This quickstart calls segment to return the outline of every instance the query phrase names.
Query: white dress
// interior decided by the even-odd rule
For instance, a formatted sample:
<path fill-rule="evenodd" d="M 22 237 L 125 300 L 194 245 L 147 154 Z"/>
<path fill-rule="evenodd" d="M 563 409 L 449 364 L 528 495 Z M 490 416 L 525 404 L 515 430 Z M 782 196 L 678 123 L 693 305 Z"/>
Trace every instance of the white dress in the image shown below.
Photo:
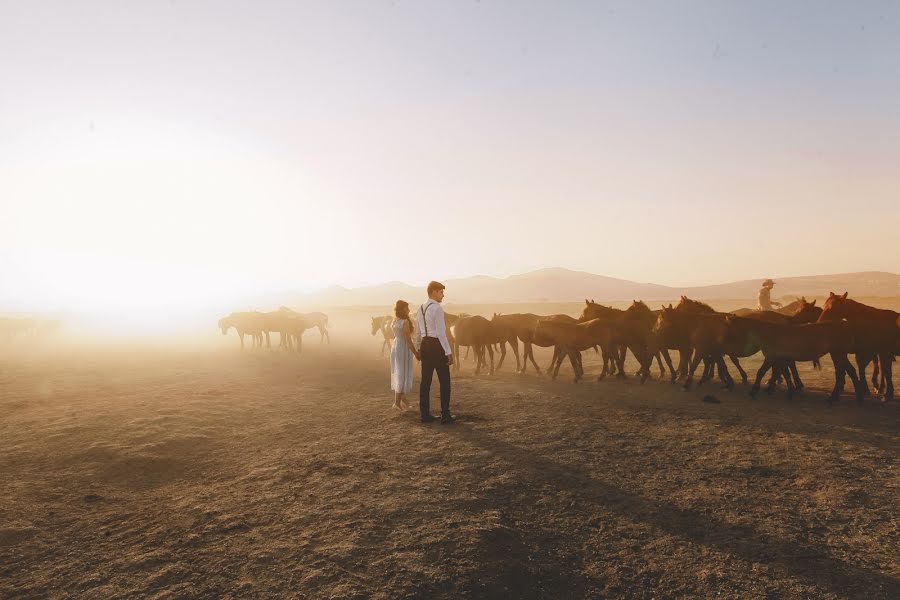
<path fill-rule="evenodd" d="M 395 319 L 391 326 L 394 336 L 394 342 L 391 351 L 390 361 L 391 365 L 391 388 L 396 393 L 407 393 L 413 389 L 413 355 L 406 342 L 403 332 L 403 327 L 408 322 L 404 319 Z"/>

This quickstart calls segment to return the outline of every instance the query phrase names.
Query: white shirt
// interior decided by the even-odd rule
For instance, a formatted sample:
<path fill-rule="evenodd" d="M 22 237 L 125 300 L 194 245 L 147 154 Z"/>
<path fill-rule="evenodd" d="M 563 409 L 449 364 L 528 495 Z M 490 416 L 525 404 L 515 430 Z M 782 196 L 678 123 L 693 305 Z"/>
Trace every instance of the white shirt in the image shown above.
<path fill-rule="evenodd" d="M 443 349 L 446 355 L 449 356 L 453 353 L 446 335 L 446 329 L 444 313 L 440 303 L 430 298 L 427 302 L 419 307 L 417 311 L 416 346 L 417 350 L 421 350 L 421 343 L 427 328 L 427 336 L 437 338 L 440 342 Z"/>

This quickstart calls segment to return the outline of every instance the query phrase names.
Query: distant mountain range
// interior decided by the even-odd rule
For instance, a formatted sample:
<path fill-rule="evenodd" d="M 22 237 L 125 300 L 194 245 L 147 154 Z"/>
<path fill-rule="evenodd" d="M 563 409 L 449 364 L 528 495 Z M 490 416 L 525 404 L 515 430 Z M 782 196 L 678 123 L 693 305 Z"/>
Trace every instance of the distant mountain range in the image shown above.
<path fill-rule="evenodd" d="M 677 299 L 682 294 L 698 299 L 715 300 L 747 298 L 748 306 L 754 304 L 762 279 L 753 279 L 699 287 L 674 287 L 648 283 L 641 283 L 562 268 L 548 268 L 503 278 L 481 276 L 444 280 L 447 290 L 447 302 L 454 304 L 569 302 L 594 299 L 599 302 L 641 299 L 649 301 Z M 421 286 L 413 286 L 400 282 L 389 282 L 383 284 L 350 289 L 339 286 L 332 286 L 317 292 L 303 294 L 290 292 L 270 294 L 254 298 L 251 303 L 258 307 L 291 306 L 391 306 L 399 297 L 415 304 L 426 294 Z M 772 298 L 784 296 L 822 296 L 831 291 L 838 293 L 849 292 L 851 296 L 900 296 L 900 275 L 887 272 L 859 272 L 838 274 L 780 278 L 776 280 Z"/>

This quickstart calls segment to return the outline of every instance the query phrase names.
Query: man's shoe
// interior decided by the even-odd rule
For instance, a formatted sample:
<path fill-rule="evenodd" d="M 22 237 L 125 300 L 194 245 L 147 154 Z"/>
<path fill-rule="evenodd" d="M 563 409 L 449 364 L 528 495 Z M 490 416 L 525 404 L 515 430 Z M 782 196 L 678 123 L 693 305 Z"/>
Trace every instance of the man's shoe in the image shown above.
<path fill-rule="evenodd" d="M 421 422 L 424 423 L 429 423 L 437 420 L 438 419 L 434 416 L 429 414 L 429 415 L 421 417 Z"/>
<path fill-rule="evenodd" d="M 441 416 L 440 423 L 443 424 L 451 424 L 455 422 L 455 417 L 451 415 Z"/>

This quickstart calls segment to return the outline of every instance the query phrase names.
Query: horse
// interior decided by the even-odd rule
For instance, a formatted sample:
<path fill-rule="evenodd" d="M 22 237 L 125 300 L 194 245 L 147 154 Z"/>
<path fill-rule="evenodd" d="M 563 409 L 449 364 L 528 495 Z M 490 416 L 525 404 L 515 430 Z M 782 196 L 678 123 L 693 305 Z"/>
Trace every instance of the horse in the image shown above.
<path fill-rule="evenodd" d="M 296 341 L 297 352 L 300 353 L 302 349 L 302 336 L 305 331 L 316 326 L 313 322 L 301 314 L 293 311 L 279 309 L 279 311 L 263 313 L 263 330 L 266 340 L 266 347 L 271 349 L 270 334 L 274 332 L 280 335 L 279 348 L 291 352 Z"/>
<path fill-rule="evenodd" d="M 244 350 L 244 335 L 251 335 L 253 348 L 262 346 L 262 342 L 264 326 L 264 320 L 263 313 L 253 311 L 251 312 L 234 312 L 218 321 L 218 325 L 223 335 L 227 335 L 228 330 L 232 327 L 234 327 L 239 337 L 242 351 Z"/>
<path fill-rule="evenodd" d="M 650 358 L 647 368 L 651 367 L 653 358 L 656 358 L 660 371 L 660 378 L 665 377 L 665 369 L 662 362 L 664 358 L 672 376 L 676 378 L 676 372 L 667 348 L 661 348 L 658 340 L 652 330 L 658 316 L 658 311 L 653 311 L 643 301 L 633 300 L 632 304 L 625 310 L 623 319 L 627 327 L 638 329 L 628 334 L 637 339 L 644 338 L 645 350 Z"/>
<path fill-rule="evenodd" d="M 277 310 L 301 317 L 310 324 L 309 328 L 316 327 L 320 333 L 320 344 L 325 342 L 326 338 L 329 345 L 330 343 L 330 335 L 327 329 L 329 323 L 327 314 L 321 312 L 299 313 L 285 306 L 282 306 Z"/>
<path fill-rule="evenodd" d="M 516 372 L 524 373 L 530 358 L 538 374 L 542 373 L 533 356 L 532 341 L 535 327 L 540 318 L 539 316 L 531 313 L 520 313 L 505 315 L 494 313 L 491 321 L 501 340 L 500 345 L 501 355 L 496 369 L 501 368 L 506 355 L 506 343 L 510 344 L 516 359 Z M 519 361 L 518 340 L 524 342 L 523 357 L 524 364 Z"/>
<path fill-rule="evenodd" d="M 458 371 L 460 367 L 459 362 L 459 346 L 466 346 L 474 348 L 476 357 L 476 374 L 480 374 L 482 366 L 487 366 L 484 352 L 486 347 L 490 356 L 490 375 L 494 374 L 494 355 L 493 344 L 498 342 L 498 335 L 490 321 L 481 316 L 477 315 L 459 318 L 455 326 L 455 343 L 454 354 L 458 355 L 454 365 L 454 370 Z"/>
<path fill-rule="evenodd" d="M 558 319 L 549 318 L 537 320 L 532 338 L 536 340 L 549 341 L 561 351 L 554 354 L 554 359 L 548 372 L 555 381 L 564 357 L 568 356 L 575 375 L 573 383 L 578 383 L 584 373 L 581 352 L 595 347 L 599 347 L 604 358 L 604 368 L 597 381 L 604 379 L 608 373 L 606 357 L 612 348 L 613 338 L 613 328 L 610 323 L 601 319 L 596 319 L 585 321 L 568 322 Z"/>
<path fill-rule="evenodd" d="M 625 379 L 625 352 L 630 349 L 641 365 L 642 372 L 644 368 L 649 369 L 649 365 L 645 365 L 646 344 L 648 340 L 649 331 L 644 331 L 633 322 L 626 325 L 624 310 L 599 304 L 593 300 L 585 299 L 584 304 L 579 321 L 589 321 L 593 319 L 600 319 L 613 325 L 613 353 L 614 361 L 610 373 L 616 373 L 616 378 Z M 648 358 L 652 361 L 652 356 Z"/>
<path fill-rule="evenodd" d="M 815 322 L 821 310 L 815 306 L 815 301 L 809 304 L 804 297 L 791 304 L 794 313 L 788 315 L 773 311 L 752 311 L 744 317 L 777 324 L 798 324 Z M 730 347 L 732 351 L 727 354 L 729 358 L 738 370 L 745 386 L 748 382 L 748 378 L 739 361 L 740 357 L 752 356 L 756 351 L 750 352 L 755 346 L 743 339 L 726 340 L 726 345 Z M 682 296 L 677 308 L 685 312 L 726 315 L 715 311 L 710 305 Z M 791 363 L 789 367 L 790 373 L 794 380 L 794 386 L 798 392 L 804 388 L 795 364 Z M 781 377 L 781 372 L 775 372 L 766 389 L 770 394 Z M 708 362 L 701 380 L 706 381 L 708 376 L 707 371 L 711 368 Z M 817 359 L 812 362 L 815 368 L 819 367 Z"/>
<path fill-rule="evenodd" d="M 866 395 L 870 395 L 865 376 L 865 367 L 877 356 L 884 384 L 884 401 L 893 401 L 894 391 L 892 376 L 892 362 L 899 343 L 897 324 L 900 314 L 894 311 L 872 307 L 848 298 L 846 292 L 842 295 L 837 295 L 831 292 L 823 305 L 823 309 L 818 321 L 825 322 L 846 320 L 854 333 L 854 349 L 862 387 Z"/>
<path fill-rule="evenodd" d="M 786 372 L 791 362 L 815 360 L 828 353 L 831 357 L 835 368 L 835 385 L 829 397 L 829 403 L 836 402 L 845 384 L 846 375 L 850 376 L 855 388 L 857 402 L 862 402 L 863 390 L 855 370 L 846 357 L 855 344 L 853 331 L 849 324 L 841 322 L 820 322 L 805 324 L 777 324 L 755 319 L 749 319 L 727 314 L 726 318 L 730 335 L 753 341 L 761 350 L 765 358 L 750 392 L 751 397 L 755 397 L 760 387 L 760 381 L 769 369 L 783 371 L 788 389 L 788 398 L 792 397 L 796 390 Z"/>
<path fill-rule="evenodd" d="M 706 361 L 707 365 L 701 378 L 699 384 L 705 382 L 712 374 L 712 365 L 718 366 L 719 374 L 728 389 L 733 389 L 734 383 L 724 362 L 727 327 L 724 315 L 716 313 L 703 313 L 689 312 L 675 308 L 671 304 L 660 311 L 653 329 L 661 344 L 668 348 L 677 349 L 683 358 L 691 357 L 682 389 L 686 391 L 691 388 L 694 374 L 701 361 Z M 751 348 L 752 354 L 759 350 Z"/>
<path fill-rule="evenodd" d="M 394 318 L 389 315 L 377 317 L 371 317 L 372 323 L 371 335 L 374 336 L 380 331 L 383 336 L 383 341 L 381 355 L 384 356 L 386 347 L 388 351 L 390 351 L 394 337 L 391 327 Z"/>

